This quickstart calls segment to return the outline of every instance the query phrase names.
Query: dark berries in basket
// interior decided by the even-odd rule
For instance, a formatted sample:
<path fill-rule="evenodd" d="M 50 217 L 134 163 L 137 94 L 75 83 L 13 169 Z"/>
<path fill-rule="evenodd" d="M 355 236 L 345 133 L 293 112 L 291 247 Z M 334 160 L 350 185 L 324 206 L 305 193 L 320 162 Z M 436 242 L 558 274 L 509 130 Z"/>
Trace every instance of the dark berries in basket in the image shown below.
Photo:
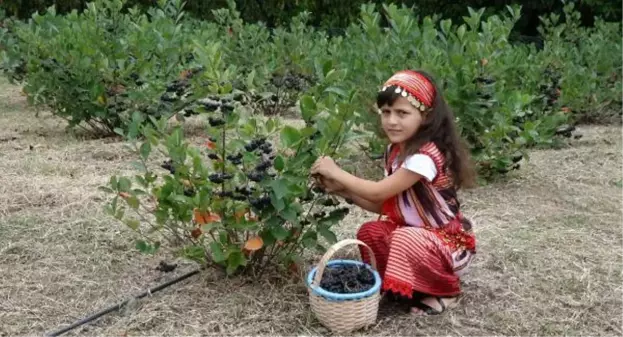
<path fill-rule="evenodd" d="M 375 278 L 372 272 L 367 268 L 363 266 L 351 265 L 333 265 L 325 268 L 320 284 L 320 287 L 325 290 L 330 292 L 344 294 L 365 292 L 373 287 L 375 282 Z"/>

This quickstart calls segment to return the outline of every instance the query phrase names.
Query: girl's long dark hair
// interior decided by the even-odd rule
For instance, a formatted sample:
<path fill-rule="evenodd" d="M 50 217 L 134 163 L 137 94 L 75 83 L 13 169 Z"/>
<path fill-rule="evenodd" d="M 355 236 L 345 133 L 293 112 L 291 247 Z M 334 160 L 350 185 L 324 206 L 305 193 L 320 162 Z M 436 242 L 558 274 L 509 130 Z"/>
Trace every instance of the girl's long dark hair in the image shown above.
<path fill-rule="evenodd" d="M 465 143 L 462 139 L 456 127 L 454 114 L 444 99 L 439 87 L 436 84 L 432 76 L 422 71 L 417 71 L 426 77 L 436 88 L 436 93 L 433 106 L 425 115 L 422 124 L 414 136 L 408 140 L 403 152 L 399 155 L 402 160 L 407 156 L 417 153 L 422 146 L 427 143 L 433 141 L 441 153 L 445 155 L 446 171 L 452 180 L 455 189 L 474 187 L 475 181 L 475 172 L 470 157 L 469 151 Z M 379 92 L 376 104 L 380 108 L 386 105 L 390 106 L 401 96 L 393 90 L 396 87 L 390 87 L 391 89 Z"/>

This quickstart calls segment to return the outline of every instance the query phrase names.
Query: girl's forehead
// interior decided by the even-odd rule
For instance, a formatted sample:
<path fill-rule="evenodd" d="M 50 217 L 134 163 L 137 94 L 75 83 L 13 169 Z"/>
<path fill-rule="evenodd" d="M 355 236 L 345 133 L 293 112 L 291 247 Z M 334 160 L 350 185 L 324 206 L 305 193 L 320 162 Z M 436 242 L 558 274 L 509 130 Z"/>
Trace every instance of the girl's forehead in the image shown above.
<path fill-rule="evenodd" d="M 412 111 L 417 110 L 408 100 L 407 98 L 400 96 L 395 100 L 392 105 L 386 104 L 381 108 L 399 109 Z"/>

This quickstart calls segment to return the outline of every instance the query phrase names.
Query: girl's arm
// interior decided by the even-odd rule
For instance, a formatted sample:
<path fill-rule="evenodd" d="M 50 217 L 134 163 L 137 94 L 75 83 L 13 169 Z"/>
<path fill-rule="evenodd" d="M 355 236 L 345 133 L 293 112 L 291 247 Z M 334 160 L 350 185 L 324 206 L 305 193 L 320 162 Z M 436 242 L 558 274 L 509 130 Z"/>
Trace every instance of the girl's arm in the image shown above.
<path fill-rule="evenodd" d="M 382 203 L 377 203 L 360 197 L 351 193 L 348 190 L 345 189 L 333 192 L 346 199 L 350 199 L 355 204 L 361 208 L 366 210 L 377 214 L 381 214 L 382 210 Z"/>
<path fill-rule="evenodd" d="M 366 199 L 360 197 L 354 194 L 347 190 L 345 186 L 339 183 L 332 179 L 328 179 L 320 177 L 317 181 L 320 185 L 324 186 L 328 193 L 337 195 L 345 199 L 350 199 L 353 203 L 362 208 L 366 210 L 374 213 L 381 214 L 382 208 L 382 203 L 376 203 Z"/>
<path fill-rule="evenodd" d="M 387 199 L 411 187 L 423 177 L 419 174 L 403 168 L 401 168 L 391 175 L 377 182 L 359 178 L 339 168 L 332 172 L 331 177 L 343 185 L 350 195 L 358 198 L 367 200 L 372 203 L 376 204 L 380 204 Z"/>

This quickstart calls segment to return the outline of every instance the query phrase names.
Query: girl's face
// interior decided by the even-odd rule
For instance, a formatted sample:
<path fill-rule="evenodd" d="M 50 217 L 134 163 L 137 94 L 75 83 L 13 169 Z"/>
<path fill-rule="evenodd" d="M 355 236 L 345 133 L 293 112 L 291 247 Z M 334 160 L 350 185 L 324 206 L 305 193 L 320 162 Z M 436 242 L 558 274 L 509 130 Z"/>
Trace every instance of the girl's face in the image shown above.
<path fill-rule="evenodd" d="M 417 132 L 424 119 L 424 115 L 417 109 L 404 97 L 401 96 L 397 98 L 392 106 L 385 105 L 381 107 L 381 120 L 383 129 L 391 142 L 395 144 L 400 144 L 402 145 Z"/>

